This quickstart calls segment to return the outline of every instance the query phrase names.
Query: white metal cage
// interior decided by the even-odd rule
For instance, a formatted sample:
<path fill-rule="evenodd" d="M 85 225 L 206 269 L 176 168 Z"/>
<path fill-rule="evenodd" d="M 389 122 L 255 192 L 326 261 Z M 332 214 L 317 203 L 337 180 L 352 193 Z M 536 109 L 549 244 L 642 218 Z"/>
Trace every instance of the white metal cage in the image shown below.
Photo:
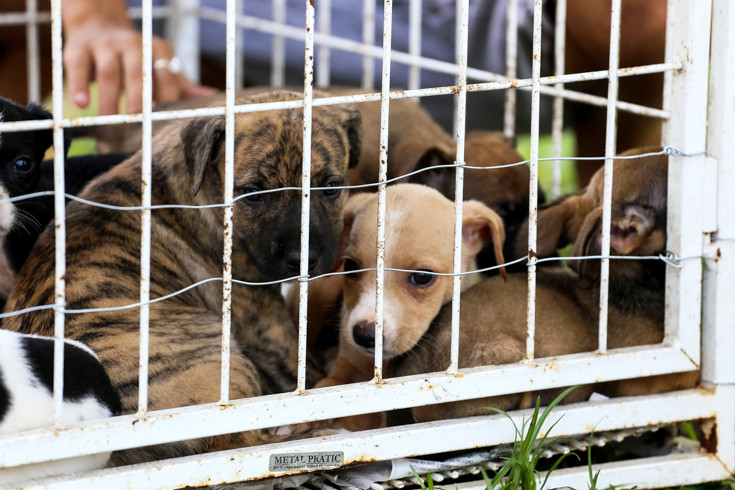
<path fill-rule="evenodd" d="M 669 0 L 666 62 L 654 66 L 618 67 L 620 0 L 613 0 L 609 69 L 597 72 L 565 74 L 563 48 L 566 1 L 558 0 L 555 76 L 540 76 L 542 0 L 535 0 L 532 76 L 517 79 L 515 29 L 517 1 L 508 0 L 507 72 L 499 75 L 467 66 L 469 0 L 457 0 L 457 59 L 451 63 L 420 54 L 420 0 L 412 2 L 409 53 L 391 49 L 392 1 L 383 2 L 383 40 L 375 45 L 376 2 L 364 1 L 364 36 L 362 44 L 330 35 L 330 1 L 304 1 L 305 23 L 300 28 L 285 24 L 286 1 L 273 0 L 273 21 L 248 16 L 247 1 L 227 0 L 226 11 L 200 6 L 197 0 L 180 1 L 154 7 L 152 0 L 144 0 L 139 11 L 144 41 L 144 106 L 141 114 L 70 118 L 64 116 L 61 52 L 61 0 L 52 0 L 50 14 L 37 12 L 36 1 L 27 0 L 27 12 L 0 15 L 0 24 L 27 24 L 30 49 L 29 95 L 40 100 L 36 24 L 51 21 L 53 48 L 53 121 L 0 123 L 0 132 L 53 127 L 55 148 L 63 148 L 63 127 L 141 123 L 143 128 L 142 227 L 140 400 L 138 413 L 64 427 L 60 423 L 63 371 L 61 351 L 66 311 L 64 291 L 65 243 L 63 151 L 55 151 L 57 286 L 54 309 L 57 344 L 54 383 L 56 427 L 0 437 L 0 468 L 174 441 L 378 411 L 519 392 L 531 384 L 539 389 L 702 369 L 701 387 L 681 392 L 567 405 L 556 410 L 562 417 L 553 434 L 563 436 L 704 419 L 714 421 L 716 450 L 595 465 L 601 470 L 599 484 L 653 488 L 727 479 L 735 473 L 735 329 L 732 321 L 735 223 L 729 215 L 735 178 L 726 145 L 735 129 L 735 31 L 735 6 L 727 0 Z M 609 230 L 617 111 L 628 111 L 665 120 L 662 144 L 679 150 L 669 152 L 668 246 L 676 266 L 667 267 L 666 336 L 661 346 L 608 350 L 606 323 L 610 232 L 603 232 L 599 351 L 538 360 L 534 355 L 536 257 L 529 258 L 529 287 L 527 360 L 513 365 L 458 369 L 459 275 L 455 275 L 452 360 L 446 371 L 395 379 L 382 378 L 381 334 L 376 335 L 375 378 L 370 382 L 313 390 L 306 389 L 306 303 L 309 281 L 300 281 L 300 362 L 296 392 L 230 401 L 229 393 L 229 302 L 234 278 L 230 275 L 231 232 L 226 242 L 223 281 L 223 360 L 220 403 L 160 411 L 147 410 L 149 270 L 144 259 L 150 256 L 150 194 L 152 121 L 217 114 L 227 116 L 225 204 L 232 202 L 235 113 L 303 106 L 305 149 L 310 139 L 312 106 L 380 100 L 382 104 L 379 243 L 384 243 L 386 160 L 390 100 L 407 97 L 420 98 L 455 94 L 455 126 L 457 146 L 456 202 L 462 201 L 467 92 L 506 90 L 505 132 L 514 133 L 516 88 L 531 91 L 529 249 L 535 250 L 541 94 L 554 97 L 555 158 L 561 158 L 562 101 L 573 100 L 607 107 L 607 124 L 604 230 Z M 268 464 L 273 455 L 308 453 L 340 453 L 340 465 L 510 443 L 515 437 L 513 426 L 501 415 L 388 428 L 215 453 L 31 482 L 29 488 L 69 488 L 97 484 L 112 488 L 170 488 L 207 485 L 288 475 L 298 470 L 273 471 Z M 225 23 L 227 42 L 225 107 L 153 113 L 151 40 L 154 15 L 171 19 L 168 34 L 192 79 L 198 78 L 199 18 Z M 242 85 L 247 67 L 239 65 L 238 34 L 246 29 L 273 35 L 272 85 L 285 83 L 286 39 L 305 43 L 304 96 L 302 101 L 235 106 L 235 90 Z M 362 87 L 373 88 L 375 60 L 382 61 L 381 90 L 361 96 L 313 98 L 312 87 L 329 85 L 330 53 L 337 49 L 363 56 Z M 649 108 L 617 100 L 618 78 L 648 73 L 665 73 L 664 109 Z M 302 187 L 303 230 L 301 276 L 308 276 L 309 151 L 305 151 Z M 587 467 L 553 471 L 549 485 L 584 488 L 589 480 Z M 607 78 L 609 96 L 601 98 L 563 88 L 565 83 Z M 430 69 L 456 76 L 455 84 L 420 88 L 420 69 Z M 405 90 L 391 90 L 391 63 L 410 66 L 409 83 Z M 381 333 L 383 259 L 378 245 L 376 328 Z M 455 274 L 460 271 L 461 228 L 455 230 Z M 225 207 L 225 230 L 232 230 L 231 207 Z M 484 488 L 484 482 L 463 483 L 460 488 Z M 461 223 L 461 206 L 456 206 L 456 223 Z M 511 415 L 517 422 L 528 413 L 518 412 Z"/>

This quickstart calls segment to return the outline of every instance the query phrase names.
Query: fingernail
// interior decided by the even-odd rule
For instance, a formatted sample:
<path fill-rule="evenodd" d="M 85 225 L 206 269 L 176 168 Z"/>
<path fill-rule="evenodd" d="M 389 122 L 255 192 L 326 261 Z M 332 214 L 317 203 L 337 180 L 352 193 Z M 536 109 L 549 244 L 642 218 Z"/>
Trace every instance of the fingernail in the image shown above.
<path fill-rule="evenodd" d="M 72 98 L 74 103 L 79 107 L 83 108 L 88 106 L 89 102 L 89 98 L 87 94 L 83 92 L 78 92 L 74 94 Z"/>

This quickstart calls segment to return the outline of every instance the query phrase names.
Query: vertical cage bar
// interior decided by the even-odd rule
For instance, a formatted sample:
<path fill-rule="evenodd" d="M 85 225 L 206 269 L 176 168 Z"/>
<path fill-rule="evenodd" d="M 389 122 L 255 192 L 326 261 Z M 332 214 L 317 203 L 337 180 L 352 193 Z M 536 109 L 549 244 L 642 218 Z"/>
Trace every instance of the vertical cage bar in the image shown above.
<path fill-rule="evenodd" d="M 271 80 L 272 87 L 282 87 L 285 83 L 286 59 L 286 41 L 285 36 L 276 32 L 273 36 L 273 44 Z M 285 25 L 286 19 L 286 0 L 273 0 L 272 14 L 274 23 L 281 25 Z"/>
<path fill-rule="evenodd" d="M 38 21 L 38 9 L 37 0 L 26 0 L 26 12 L 28 18 L 26 26 L 27 64 L 28 92 L 28 101 L 40 101 L 42 97 L 40 83 L 40 61 L 39 44 Z"/>
<path fill-rule="evenodd" d="M 168 33 L 169 39 L 175 49 L 176 55 L 182 62 L 182 69 L 184 73 L 192 82 L 200 82 L 200 60 L 199 56 L 200 28 L 199 19 L 196 14 L 199 4 L 199 0 L 178 0 L 167 2 L 171 10 L 171 26 Z"/>
<path fill-rule="evenodd" d="M 534 359 L 535 343 L 535 308 L 536 286 L 536 251 L 538 208 L 538 172 L 539 146 L 540 76 L 542 25 L 542 0 L 534 0 L 533 33 L 532 86 L 530 144 L 529 221 L 528 245 L 529 249 L 528 278 L 527 329 L 526 357 L 529 361 Z"/>
<path fill-rule="evenodd" d="M 553 104 L 552 138 L 553 142 L 553 154 L 556 159 L 553 163 L 552 182 L 552 199 L 558 198 L 561 194 L 562 164 L 561 158 L 563 150 L 564 98 L 560 96 L 555 96 Z M 566 0 L 557 0 L 556 4 L 555 23 L 555 75 L 559 76 L 564 74 L 565 70 L 565 48 L 566 18 L 567 4 Z M 559 83 L 554 86 L 560 90 L 564 88 L 564 83 Z"/>
<path fill-rule="evenodd" d="M 462 215 L 464 176 L 464 169 L 461 165 L 456 168 L 455 183 L 454 246 L 453 267 L 454 274 L 453 281 L 452 308 L 452 327 L 450 365 L 448 371 L 452 373 L 457 371 L 459 354 L 460 315 L 461 276 L 459 274 L 462 270 Z M 458 52 L 457 63 L 459 70 L 457 79 L 459 90 L 457 98 L 456 143 L 457 141 L 456 162 L 464 164 L 466 124 L 467 86 L 467 67 L 469 16 L 469 0 L 463 0 L 458 3 L 458 29 L 457 40 Z"/>
<path fill-rule="evenodd" d="M 665 108 L 671 114 L 664 139 L 691 156 L 673 156 L 669 157 L 667 224 L 667 248 L 680 257 L 700 257 L 703 249 L 703 213 L 704 155 L 707 133 L 707 100 L 709 68 L 709 38 L 704 34 L 710 32 L 712 0 L 669 0 L 667 13 L 666 60 L 682 62 L 683 68 L 673 73 L 666 89 L 671 95 Z M 682 268 L 666 267 L 666 289 L 667 297 L 665 315 L 666 343 L 680 347 L 697 364 L 700 359 L 700 323 L 701 316 L 702 266 L 701 260 L 686 260 L 681 263 Z"/>
<path fill-rule="evenodd" d="M 735 5 L 729 0 L 715 0 L 713 10 L 708 112 L 707 155 L 715 160 L 716 170 L 716 231 L 705 268 L 705 280 L 703 318 L 703 335 L 702 378 L 713 383 L 735 384 L 735 338 L 733 334 L 732 308 L 735 303 L 735 288 L 731 287 L 735 280 L 735 222 L 728 211 L 735 208 L 735 196 L 732 191 L 735 187 L 735 164 L 731 157 L 731 145 L 735 138 L 735 113 L 732 109 L 735 104 L 735 36 Z"/>
<path fill-rule="evenodd" d="M 422 19 L 421 0 L 410 0 L 409 5 L 409 54 L 420 57 L 421 53 L 422 31 L 421 33 Z M 421 80 L 421 67 L 412 64 L 409 68 L 408 83 L 408 89 L 419 89 Z"/>
<path fill-rule="evenodd" d="M 63 394 L 64 350 L 64 332 L 65 318 L 63 310 L 65 308 L 66 240 L 65 205 L 64 152 L 63 130 L 61 124 L 63 117 L 63 83 L 62 60 L 62 31 L 61 0 L 51 0 L 52 67 L 53 128 L 54 162 L 55 258 L 55 274 L 54 353 L 53 401 L 54 413 L 53 417 L 55 429 L 61 427 Z"/>
<path fill-rule="evenodd" d="M 518 0 L 507 0 L 507 7 L 506 32 L 506 75 L 508 79 L 513 79 L 517 78 L 518 18 Z M 507 89 L 505 93 L 504 122 L 504 134 L 512 139 L 515 135 L 515 127 L 516 119 L 515 115 L 517 94 L 515 89 Z"/>
<path fill-rule="evenodd" d="M 318 56 L 319 62 L 316 68 L 317 82 L 317 87 L 327 87 L 330 83 L 330 60 L 331 48 L 326 45 L 320 45 L 318 51 Z M 328 36 L 331 32 L 331 0 L 319 0 L 318 23 L 319 32 Z"/>
<path fill-rule="evenodd" d="M 234 43 L 235 69 L 235 89 L 244 87 L 245 83 L 244 48 L 243 44 L 247 41 L 243 39 L 245 28 L 240 27 L 235 24 L 235 39 Z M 237 14 L 245 14 L 244 4 L 244 0 L 236 0 L 236 4 L 235 8 Z M 227 18 L 229 23 L 229 15 Z"/>
<path fill-rule="evenodd" d="M 374 382 L 382 382 L 383 314 L 384 293 L 385 251 L 386 183 L 387 177 L 387 161 L 389 118 L 390 68 L 391 58 L 390 54 L 392 39 L 392 0 L 384 0 L 383 52 L 382 50 L 381 112 L 380 153 L 378 185 L 378 204 L 376 277 L 375 348 L 375 359 Z"/>
<path fill-rule="evenodd" d="M 143 78 L 142 91 L 142 153 L 141 176 L 141 228 L 140 317 L 139 376 L 139 388 L 138 415 L 143 416 L 147 413 L 148 407 L 149 340 L 150 301 L 150 284 L 151 226 L 151 212 L 150 208 L 152 201 L 151 185 L 152 167 L 152 123 L 151 119 L 152 107 L 152 0 L 143 0 L 142 5 L 142 74 Z"/>
<path fill-rule="evenodd" d="M 370 46 L 375 46 L 375 19 L 376 15 L 375 0 L 363 0 L 363 44 Z M 362 88 L 367 89 L 372 89 L 374 85 L 374 58 L 369 54 L 363 55 L 363 67 Z"/>
<path fill-rule="evenodd" d="M 301 234 L 300 277 L 305 278 L 309 276 L 309 238 L 311 164 L 312 116 L 313 81 L 314 77 L 313 64 L 314 42 L 315 8 L 312 0 L 306 0 L 305 29 L 304 94 L 304 109 L 302 181 L 301 210 Z M 301 393 L 305 391 L 306 385 L 306 363 L 307 345 L 308 283 L 305 279 L 299 283 L 300 292 L 299 313 L 299 334 L 298 357 L 297 391 Z"/>
<path fill-rule="evenodd" d="M 618 80 L 617 71 L 619 63 L 621 0 L 612 0 L 608 82 L 605 157 L 604 172 L 604 178 L 601 256 L 606 257 L 610 255 L 610 242 L 611 212 L 613 177 L 613 165 L 616 147 L 616 106 L 618 98 Z M 602 353 L 607 352 L 607 321 L 609 290 L 609 259 L 603 258 L 601 262 L 599 312 L 598 351 Z"/>
<path fill-rule="evenodd" d="M 735 471 L 735 358 L 732 354 L 735 349 L 735 338 L 733 331 L 732 309 L 735 304 L 735 288 L 731 287 L 735 279 L 735 220 L 731 219 L 730 211 L 735 205 L 735 197 L 731 191 L 735 186 L 735 165 L 732 160 L 730 147 L 735 137 L 735 113 L 732 109 L 735 105 L 735 49 L 735 6 L 731 0 L 713 0 L 712 34 L 710 62 L 707 146 L 707 155 L 715 160 L 716 172 L 716 233 L 704 266 L 702 333 L 702 380 L 716 386 L 717 408 L 717 456 L 731 474 Z"/>
<path fill-rule="evenodd" d="M 222 350 L 220 398 L 220 404 L 226 404 L 229 400 L 229 385 L 231 334 L 232 276 L 232 260 L 233 230 L 232 216 L 233 212 L 234 163 L 235 125 L 234 103 L 237 79 L 237 63 L 236 55 L 237 37 L 241 31 L 236 25 L 236 18 L 241 6 L 240 0 L 228 0 L 226 4 L 227 13 L 226 28 L 226 79 L 225 102 L 225 173 L 223 194 L 224 202 L 228 204 L 224 209 L 223 278 L 222 329 Z"/>

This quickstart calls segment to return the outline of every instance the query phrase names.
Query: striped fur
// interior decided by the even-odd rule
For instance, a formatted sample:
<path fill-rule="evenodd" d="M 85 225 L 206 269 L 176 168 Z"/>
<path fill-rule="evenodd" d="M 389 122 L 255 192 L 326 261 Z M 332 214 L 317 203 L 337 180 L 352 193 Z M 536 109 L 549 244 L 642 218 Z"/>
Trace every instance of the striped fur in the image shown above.
<path fill-rule="evenodd" d="M 212 282 L 168 300 L 150 305 L 150 368 L 149 409 L 154 410 L 218 401 L 220 386 L 222 285 Z M 140 213 L 96 208 L 74 202 L 67 206 L 67 308 L 83 309 L 131 304 L 139 300 L 140 264 Z M 297 330 L 287 316 L 279 286 L 233 286 L 232 320 L 231 399 L 292 390 L 296 388 Z M 224 116 L 172 122 L 154 136 L 152 196 L 154 205 L 175 203 L 204 205 L 223 202 L 224 160 Z M 223 209 L 160 209 L 152 212 L 151 265 L 151 297 L 156 299 L 204 279 L 223 276 Z M 298 275 L 300 196 L 299 191 L 284 191 L 236 201 L 234 212 L 232 271 L 234 279 L 262 281 Z M 236 115 L 235 147 L 235 196 L 254 189 L 270 189 L 300 185 L 302 152 L 302 111 L 296 109 Z M 138 396 L 139 309 L 66 315 L 66 336 L 87 343 L 100 357 L 122 399 L 123 413 L 136 412 Z M 344 185 L 348 167 L 359 153 L 360 115 L 348 107 L 313 108 L 312 186 Z M 313 191 L 311 197 L 310 265 L 312 273 L 324 272 L 334 264 L 338 236 L 341 230 L 346 193 L 337 191 Z M 17 285 L 8 301 L 6 312 L 54 302 L 54 231 L 47 228 L 19 274 Z M 130 450 L 113 454 L 113 464 L 133 463 L 280 440 L 262 430 Z M 86 199 L 123 206 L 140 206 L 140 152 L 88 185 L 82 194 Z M 52 313 L 46 311 L 9 318 L 5 328 L 48 335 L 53 329 Z M 279 92 L 247 98 L 246 103 L 296 99 L 298 94 Z M 322 374 L 313 369 L 306 369 L 312 382 Z"/>

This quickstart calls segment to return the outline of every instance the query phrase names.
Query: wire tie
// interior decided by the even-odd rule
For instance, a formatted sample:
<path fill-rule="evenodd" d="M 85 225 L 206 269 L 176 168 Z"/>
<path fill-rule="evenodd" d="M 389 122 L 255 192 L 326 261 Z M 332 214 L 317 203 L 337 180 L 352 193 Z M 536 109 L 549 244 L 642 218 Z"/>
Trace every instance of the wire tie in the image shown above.
<path fill-rule="evenodd" d="M 679 257 L 672 251 L 666 250 L 659 254 L 660 259 L 665 263 L 670 266 L 679 269 L 683 268 L 684 265 L 679 263 L 680 261 Z"/>
<path fill-rule="evenodd" d="M 677 148 L 673 146 L 668 145 L 663 148 L 664 155 L 665 154 L 669 156 L 687 156 L 684 152 Z"/>

